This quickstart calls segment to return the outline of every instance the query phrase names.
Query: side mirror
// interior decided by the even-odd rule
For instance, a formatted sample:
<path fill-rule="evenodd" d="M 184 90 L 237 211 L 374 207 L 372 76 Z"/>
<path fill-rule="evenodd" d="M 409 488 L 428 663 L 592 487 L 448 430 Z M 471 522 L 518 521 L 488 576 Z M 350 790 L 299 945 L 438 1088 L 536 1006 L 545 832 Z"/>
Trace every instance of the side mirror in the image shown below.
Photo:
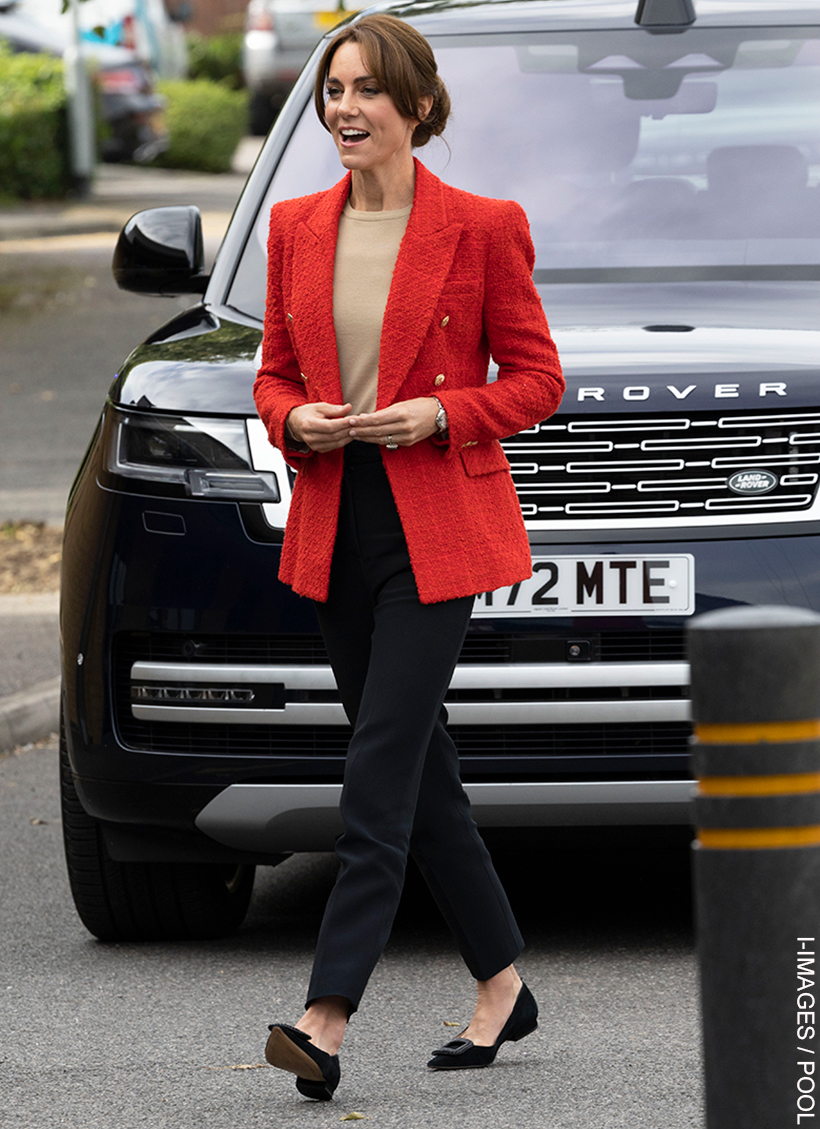
<path fill-rule="evenodd" d="M 186 294 L 203 294 L 209 278 L 203 273 L 204 253 L 200 210 L 194 206 L 171 206 L 145 210 L 137 213 L 128 220 L 120 233 L 114 253 L 112 267 L 114 278 L 120 288 L 140 293 L 164 296 Z"/>

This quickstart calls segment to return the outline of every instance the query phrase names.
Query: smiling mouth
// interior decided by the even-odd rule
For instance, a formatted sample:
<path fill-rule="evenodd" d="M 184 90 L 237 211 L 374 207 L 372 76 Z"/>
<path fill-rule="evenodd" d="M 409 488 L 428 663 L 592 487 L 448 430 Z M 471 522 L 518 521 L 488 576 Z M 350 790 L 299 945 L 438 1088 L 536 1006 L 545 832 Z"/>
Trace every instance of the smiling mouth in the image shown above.
<path fill-rule="evenodd" d="M 347 144 L 354 144 L 359 143 L 367 139 L 371 135 L 366 131 L 351 129 L 344 129 L 340 131 L 342 143 Z"/>

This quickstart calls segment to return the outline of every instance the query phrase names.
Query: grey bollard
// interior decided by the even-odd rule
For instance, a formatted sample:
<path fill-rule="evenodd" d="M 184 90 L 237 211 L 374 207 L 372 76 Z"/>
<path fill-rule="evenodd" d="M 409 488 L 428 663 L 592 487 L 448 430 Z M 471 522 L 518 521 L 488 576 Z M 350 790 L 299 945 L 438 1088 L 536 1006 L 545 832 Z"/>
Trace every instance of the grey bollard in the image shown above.
<path fill-rule="evenodd" d="M 694 892 L 701 993 L 707 1129 L 779 1129 L 820 1126 L 818 1009 L 816 941 L 820 939 L 820 615 L 807 610 L 784 607 L 747 607 L 710 612 L 693 620 L 687 634 L 692 674 L 693 760 L 698 786 L 695 801 Z"/>

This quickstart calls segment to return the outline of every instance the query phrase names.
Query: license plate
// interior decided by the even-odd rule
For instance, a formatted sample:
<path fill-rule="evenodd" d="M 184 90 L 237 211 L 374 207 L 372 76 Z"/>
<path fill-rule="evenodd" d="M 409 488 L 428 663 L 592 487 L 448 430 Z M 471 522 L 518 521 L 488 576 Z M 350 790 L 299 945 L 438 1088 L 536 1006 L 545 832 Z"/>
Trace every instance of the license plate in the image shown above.
<path fill-rule="evenodd" d="M 313 12 L 313 21 L 315 26 L 324 31 L 332 30 L 344 19 L 355 12 L 355 9 L 347 9 L 343 10 L 323 11 Z"/>
<path fill-rule="evenodd" d="M 554 556 L 533 558 L 533 576 L 521 583 L 477 596 L 473 616 L 480 619 L 495 616 L 536 617 L 564 616 L 689 615 L 694 614 L 694 557 L 690 554 L 642 556 Z"/>

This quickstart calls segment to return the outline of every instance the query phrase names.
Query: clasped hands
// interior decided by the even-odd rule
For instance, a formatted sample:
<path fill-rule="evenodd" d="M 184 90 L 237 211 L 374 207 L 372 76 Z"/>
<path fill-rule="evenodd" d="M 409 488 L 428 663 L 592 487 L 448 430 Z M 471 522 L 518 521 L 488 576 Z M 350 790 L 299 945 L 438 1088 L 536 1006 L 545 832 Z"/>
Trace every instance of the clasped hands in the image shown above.
<path fill-rule="evenodd" d="M 421 397 L 396 403 L 372 413 L 351 415 L 352 404 L 335 405 L 322 402 L 308 403 L 292 409 L 287 418 L 287 432 L 314 452 L 323 453 L 344 447 L 355 439 L 384 446 L 390 440 L 393 444 L 404 447 L 411 446 L 437 432 L 435 421 L 439 406 L 433 397 Z"/>

